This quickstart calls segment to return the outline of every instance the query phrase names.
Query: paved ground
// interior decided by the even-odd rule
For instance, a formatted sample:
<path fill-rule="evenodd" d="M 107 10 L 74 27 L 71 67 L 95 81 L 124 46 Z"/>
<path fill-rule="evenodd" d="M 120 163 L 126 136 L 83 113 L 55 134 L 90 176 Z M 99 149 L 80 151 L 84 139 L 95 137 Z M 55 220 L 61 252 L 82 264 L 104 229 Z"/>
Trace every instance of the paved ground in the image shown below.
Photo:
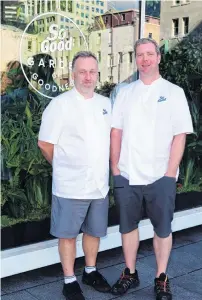
<path fill-rule="evenodd" d="M 171 280 L 171 284 L 173 292 L 173 300 L 202 300 L 202 225 L 194 228 L 175 233 L 173 249 L 169 264 L 168 273 Z M 63 282 L 63 277 L 60 265 L 58 264 L 53 266 L 47 267 L 17 275 L 2 279 L 2 300 L 65 300 L 61 293 Z M 152 249 L 152 241 L 149 240 L 141 242 L 138 256 L 137 267 L 141 282 L 140 286 L 136 290 L 132 290 L 122 297 L 116 297 L 110 294 L 102 294 L 95 292 L 92 288 L 81 285 L 87 300 L 108 300 L 115 299 L 130 300 L 134 299 L 139 300 L 144 300 L 155 299 L 153 292 L 153 281 L 155 274 L 155 258 Z M 99 254 L 98 261 L 98 267 L 103 275 L 107 278 L 111 285 L 115 282 L 124 266 L 124 261 L 121 248 L 116 249 L 103 252 Z M 84 260 L 82 257 L 76 260 L 76 275 L 80 283 Z"/>

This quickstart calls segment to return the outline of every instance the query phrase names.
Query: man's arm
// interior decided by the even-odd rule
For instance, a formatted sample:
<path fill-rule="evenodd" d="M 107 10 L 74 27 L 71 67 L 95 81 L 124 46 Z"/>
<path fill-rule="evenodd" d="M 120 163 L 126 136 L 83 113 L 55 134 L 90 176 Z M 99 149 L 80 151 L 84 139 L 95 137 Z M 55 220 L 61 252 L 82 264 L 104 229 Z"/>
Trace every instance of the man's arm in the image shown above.
<path fill-rule="evenodd" d="M 39 140 L 38 143 L 38 145 L 43 155 L 48 162 L 52 165 L 53 155 L 54 148 L 54 144 L 49 143 L 42 141 Z"/>
<path fill-rule="evenodd" d="M 114 128 L 112 128 L 111 131 L 111 140 L 110 151 L 110 155 L 111 167 L 112 173 L 115 177 L 115 175 L 120 175 L 120 171 L 118 168 L 118 164 L 120 155 L 121 147 L 122 134 L 122 130 Z"/>
<path fill-rule="evenodd" d="M 184 151 L 185 147 L 186 137 L 186 133 L 182 133 L 175 136 L 174 136 L 171 148 L 170 157 L 168 165 L 167 173 L 166 171 L 165 176 L 172 177 L 176 177 L 178 167 L 179 167 Z"/>

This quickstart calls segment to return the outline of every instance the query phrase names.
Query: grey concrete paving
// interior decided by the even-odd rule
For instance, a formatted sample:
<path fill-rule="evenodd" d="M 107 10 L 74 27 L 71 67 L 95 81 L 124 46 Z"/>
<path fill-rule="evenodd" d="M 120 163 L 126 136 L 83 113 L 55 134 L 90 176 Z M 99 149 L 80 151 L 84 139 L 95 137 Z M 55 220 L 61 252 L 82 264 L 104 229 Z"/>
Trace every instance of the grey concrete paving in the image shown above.
<path fill-rule="evenodd" d="M 174 233 L 174 241 L 173 248 L 168 268 L 168 274 L 170 278 L 173 295 L 173 300 L 202 300 L 202 226 L 197 227 Z M 65 300 L 61 292 L 63 284 L 63 276 L 60 264 L 47 267 L 2 279 L 2 300 Z M 141 282 L 138 288 L 129 290 L 127 294 L 121 297 L 115 297 L 109 293 L 103 294 L 96 292 L 90 287 L 82 285 L 81 278 L 83 270 L 84 258 L 80 258 L 76 260 L 75 272 L 82 289 L 87 300 L 133 300 L 131 299 L 144 300 L 155 299 L 153 289 L 153 282 L 155 274 L 155 259 L 152 246 L 152 240 L 148 240 L 140 243 L 137 264 L 137 268 Z M 115 249 L 99 253 L 97 266 L 101 272 L 106 278 L 111 285 L 117 280 L 121 272 L 125 266 L 121 247 Z"/>

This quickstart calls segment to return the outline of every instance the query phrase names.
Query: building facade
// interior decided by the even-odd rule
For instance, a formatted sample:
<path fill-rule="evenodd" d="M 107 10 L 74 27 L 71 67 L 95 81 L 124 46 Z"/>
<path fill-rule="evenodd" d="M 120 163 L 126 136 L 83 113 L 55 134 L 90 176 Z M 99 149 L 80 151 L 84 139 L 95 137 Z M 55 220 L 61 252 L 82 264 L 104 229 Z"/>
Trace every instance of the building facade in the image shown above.
<path fill-rule="evenodd" d="M 135 79 L 137 70 L 135 62 L 134 45 L 139 36 L 139 11 L 134 9 L 132 10 L 126 10 L 117 12 L 110 10 L 100 17 L 96 17 L 95 22 L 95 30 L 90 33 L 89 40 L 90 40 L 89 47 L 93 52 L 97 54 L 99 65 L 100 74 L 99 79 L 100 85 L 107 81 L 109 82 L 118 83 L 125 81 L 129 82 Z M 159 43 L 160 25 L 159 19 L 147 16 L 145 18 L 145 37 L 152 37 L 158 41 Z"/>
<path fill-rule="evenodd" d="M 202 1 L 182 0 L 174 0 L 172 1 L 161 1 L 161 11 L 160 18 L 161 22 L 160 31 L 160 36 L 161 44 L 166 43 L 164 42 L 169 42 L 169 47 L 172 47 L 178 43 L 185 37 L 193 31 L 198 26 L 202 19 Z"/>

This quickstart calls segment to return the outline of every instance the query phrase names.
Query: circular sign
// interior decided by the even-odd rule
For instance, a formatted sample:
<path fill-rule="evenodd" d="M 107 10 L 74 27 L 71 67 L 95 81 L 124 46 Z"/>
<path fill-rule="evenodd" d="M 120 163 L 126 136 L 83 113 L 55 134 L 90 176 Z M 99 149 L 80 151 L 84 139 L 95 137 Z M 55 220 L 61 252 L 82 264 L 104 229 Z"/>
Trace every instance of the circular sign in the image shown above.
<path fill-rule="evenodd" d="M 76 52 L 83 50 L 88 50 L 88 45 L 85 37 L 83 33 L 74 21 L 61 13 L 55 12 L 47 12 L 34 17 L 29 24 L 28 24 L 23 32 L 20 43 L 20 62 L 23 73 L 30 86 L 39 94 L 44 97 L 51 99 L 60 93 L 65 91 L 72 85 L 70 77 L 71 69 L 71 60 Z M 31 34 L 27 32 L 30 26 L 37 29 L 37 34 Z M 31 74 L 28 77 L 25 71 L 25 66 L 28 66 Z M 76 38 L 80 42 L 80 46 L 78 48 L 75 43 Z M 56 16 L 58 16 L 59 22 L 56 22 Z M 49 24 L 47 26 L 47 20 L 49 20 Z"/>

